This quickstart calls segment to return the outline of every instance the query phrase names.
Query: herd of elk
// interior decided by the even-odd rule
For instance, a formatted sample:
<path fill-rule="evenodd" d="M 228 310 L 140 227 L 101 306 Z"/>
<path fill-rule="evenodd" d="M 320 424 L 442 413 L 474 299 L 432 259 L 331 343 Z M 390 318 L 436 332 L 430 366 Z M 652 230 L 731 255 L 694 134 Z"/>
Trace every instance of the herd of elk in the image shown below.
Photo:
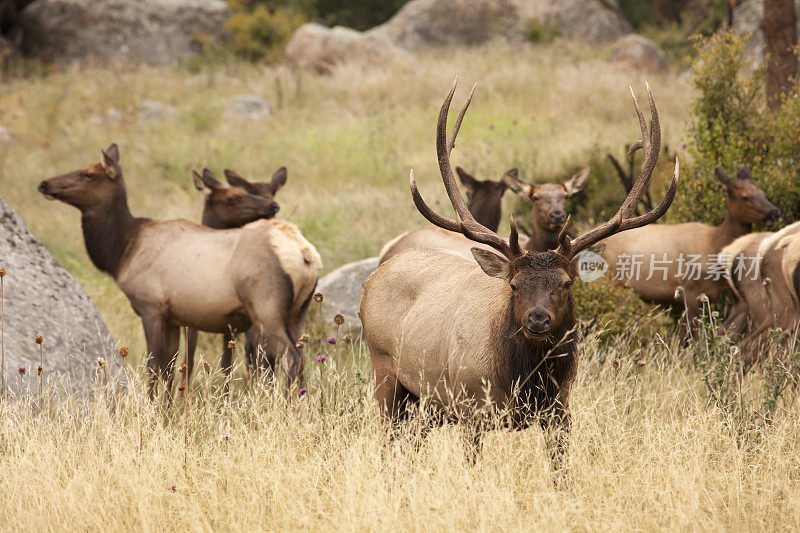
<path fill-rule="evenodd" d="M 184 220 L 159 221 L 134 217 L 129 210 L 117 145 L 112 144 L 102 155 L 102 162 L 44 181 L 37 188 L 48 199 L 61 201 L 80 209 L 84 240 L 89 256 L 96 267 L 112 276 L 143 323 L 149 357 L 151 398 L 155 395 L 159 376 L 170 391 L 181 326 L 216 333 L 237 332 L 255 328 L 264 352 L 278 356 L 285 379 L 290 385 L 302 383 L 303 363 L 301 354 L 295 344 L 301 332 L 308 304 L 322 269 L 321 257 L 293 224 L 279 219 L 258 220 L 238 229 L 216 230 Z M 275 211 L 271 205 L 265 213 Z"/>
<path fill-rule="evenodd" d="M 522 248 L 532 251 L 545 251 L 556 247 L 558 243 L 558 234 L 566 219 L 566 199 L 584 189 L 589 176 L 589 167 L 582 167 L 569 179 L 562 184 L 552 183 L 533 185 L 521 180 L 517 167 L 506 171 L 500 181 L 478 180 L 470 175 L 460 167 L 456 167 L 456 172 L 466 191 L 468 209 L 478 222 L 492 231 L 497 231 L 501 217 L 502 197 L 506 188 L 528 200 L 532 206 L 532 226 L 533 230 L 527 240 L 521 239 Z M 388 242 L 382 249 L 379 256 L 380 265 L 404 250 L 417 247 L 445 249 L 457 252 L 467 257 L 472 257 L 470 249 L 476 245 L 461 234 L 449 231 L 436 226 L 431 226 L 406 232 Z"/>
<path fill-rule="evenodd" d="M 378 268 L 365 282 L 359 312 L 372 363 L 375 396 L 384 419 L 393 424 L 402 421 L 419 404 L 434 408 L 436 421 L 459 420 L 473 425 L 478 446 L 483 431 L 499 426 L 522 430 L 537 422 L 546 432 L 553 467 L 560 467 L 570 428 L 569 392 L 576 373 L 578 333 L 571 288 L 578 275 L 579 253 L 598 244 L 611 272 L 619 274 L 627 261 L 629 276 L 617 276 L 644 300 L 669 306 L 684 305 L 689 324 L 697 317 L 700 294 L 714 301 L 728 284 L 736 304 L 720 329 L 740 341 L 745 369 L 761 359 L 776 327 L 784 332 L 782 343 L 794 339 L 800 329 L 800 221 L 775 232 L 750 233 L 754 224 L 770 224 L 782 215 L 755 183 L 748 168 L 740 168 L 735 180 L 717 167 L 716 176 L 727 194 L 726 215 L 719 227 L 700 223 L 653 224 L 666 213 L 675 197 L 680 169 L 675 155 L 672 179 L 662 201 L 653 208 L 648 189 L 661 149 L 660 119 L 648 85 L 647 89 L 651 118 L 649 126 L 631 89 L 642 137 L 628 153 L 643 149 L 643 165 L 634 180 L 632 158 L 628 173 L 609 155 L 628 192 L 614 217 L 573 239 L 565 201 L 585 188 L 590 170 L 584 166 L 563 183 L 530 184 L 520 179 L 517 168 L 506 171 L 500 180 L 479 180 L 458 166 L 454 173 L 450 159 L 461 124 L 472 99 L 474 86 L 448 135 L 447 118 L 456 87 L 455 81 L 440 109 L 436 127 L 436 148 L 441 179 L 457 218 L 436 214 L 420 196 L 412 170 L 410 178 L 412 201 L 431 226 L 406 232 L 383 246 Z M 134 217 L 129 209 L 117 145 L 113 144 L 103 153 L 101 162 L 41 182 L 38 189 L 48 200 L 59 200 L 79 209 L 86 251 L 96 268 L 112 276 L 142 321 L 149 355 L 150 397 L 156 396 L 160 379 L 170 393 L 181 328 L 186 327 L 188 376 L 192 374 L 198 331 L 224 334 L 221 367 L 229 374 L 232 362 L 231 340 L 244 331 L 249 368 L 281 369 L 289 388 L 303 386 L 303 360 L 298 343 L 322 266 L 322 258 L 294 224 L 275 218 L 280 208 L 274 197 L 287 180 L 286 167 L 279 168 L 268 182 L 255 183 L 225 169 L 226 186 L 207 169 L 192 174 L 195 187 L 205 195 L 201 226 L 185 220 L 156 220 Z M 512 216 L 509 236 L 497 234 L 506 189 L 531 203 L 531 236 L 522 237 Z M 752 276 L 741 275 L 746 259 L 756 259 Z M 688 277 L 687 257 L 694 258 L 692 277 Z M 456 174 L 466 191 L 466 202 L 457 184 Z"/>
<path fill-rule="evenodd" d="M 287 182 L 287 169 L 281 166 L 273 175 L 270 182 L 252 183 L 231 170 L 223 171 L 230 186 L 223 185 L 207 168 L 200 174 L 193 172 L 194 186 L 205 195 L 205 199 L 202 216 L 202 224 L 213 229 L 229 229 L 238 228 L 256 220 L 273 218 L 281 208 L 274 199 L 275 194 Z M 258 349 L 259 333 L 254 329 L 247 330 L 245 350 L 247 362 L 252 372 L 260 367 L 275 368 L 275 353 L 264 353 L 266 362 L 258 361 Z M 224 332 L 221 366 L 227 373 L 231 369 L 233 349 L 230 343 L 234 338 L 233 331 Z M 187 362 L 189 375 L 191 376 L 197 343 L 197 330 L 190 328 L 187 333 Z M 303 327 L 305 320 L 305 312 L 302 317 L 295 318 L 299 329 Z"/>
<path fill-rule="evenodd" d="M 360 314 L 372 361 L 375 395 L 384 416 L 391 421 L 403 420 L 411 406 L 421 401 L 443 411 L 445 417 L 466 420 L 480 419 L 477 429 L 485 429 L 487 420 L 479 415 L 486 410 L 505 412 L 505 421 L 511 428 L 524 429 L 536 421 L 547 430 L 554 467 L 559 468 L 570 426 L 569 393 L 577 368 L 576 323 L 571 286 L 577 276 L 576 257 L 581 251 L 614 234 L 650 224 L 667 212 L 676 192 L 678 176 L 677 159 L 673 180 L 663 201 L 652 212 L 630 218 L 648 184 L 660 149 L 660 128 L 656 107 L 647 87 L 652 120 L 649 129 L 634 96 L 634 106 L 639 119 L 646 165 L 613 219 L 572 240 L 567 234 L 569 216 L 562 227 L 556 249 L 538 252 L 521 249 L 513 217 L 508 241 L 473 218 L 458 188 L 449 159 L 462 120 L 472 98 L 471 92 L 448 138 L 446 126 L 449 109 L 456 87 L 454 83 L 440 110 L 436 131 L 436 146 L 441 177 L 458 219 L 450 219 L 433 212 L 419 195 L 412 171 L 410 182 L 413 200 L 420 213 L 432 224 L 492 248 L 500 254 L 477 247 L 473 248 L 474 261 L 448 251 L 426 248 L 411 248 L 384 262 L 368 279 L 361 297 Z"/>

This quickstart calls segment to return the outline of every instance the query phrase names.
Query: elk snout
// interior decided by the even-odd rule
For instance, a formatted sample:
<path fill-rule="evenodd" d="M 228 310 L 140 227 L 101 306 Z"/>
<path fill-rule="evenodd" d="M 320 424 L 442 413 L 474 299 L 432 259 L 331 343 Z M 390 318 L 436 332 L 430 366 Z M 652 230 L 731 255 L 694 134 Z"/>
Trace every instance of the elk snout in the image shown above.
<path fill-rule="evenodd" d="M 276 202 L 274 200 L 267 208 L 265 213 L 266 217 L 273 217 L 278 213 L 280 209 L 280 205 Z"/>
<path fill-rule="evenodd" d="M 781 212 L 778 208 L 774 207 L 764 216 L 763 221 L 766 224 L 770 224 L 775 222 L 783 216 Z"/>
<path fill-rule="evenodd" d="M 552 327 L 552 318 L 550 314 L 542 305 L 537 305 L 526 318 L 524 325 L 527 333 L 536 336 L 546 334 Z"/>
<path fill-rule="evenodd" d="M 558 225 L 563 224 L 566 220 L 566 214 L 563 210 L 559 209 L 550 212 L 550 216 L 549 216 L 551 223 Z"/>
<path fill-rule="evenodd" d="M 43 181 L 38 185 L 37 190 L 48 199 L 52 200 L 57 198 L 57 194 L 52 192 L 48 181 Z"/>

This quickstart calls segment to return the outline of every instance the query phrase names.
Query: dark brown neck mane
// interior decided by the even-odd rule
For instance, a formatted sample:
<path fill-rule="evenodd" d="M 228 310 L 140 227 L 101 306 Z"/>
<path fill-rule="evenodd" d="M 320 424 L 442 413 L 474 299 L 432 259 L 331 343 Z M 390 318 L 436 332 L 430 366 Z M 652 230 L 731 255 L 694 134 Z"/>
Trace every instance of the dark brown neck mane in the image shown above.
<path fill-rule="evenodd" d="M 715 228 L 715 237 L 714 242 L 717 247 L 717 252 L 725 246 L 729 244 L 739 237 L 751 232 L 752 230 L 752 224 L 748 224 L 735 220 L 729 210 L 727 210 L 725 218 L 721 224 Z"/>
<path fill-rule="evenodd" d="M 224 224 L 222 222 L 213 212 L 213 211 L 209 206 L 209 202 L 207 199 L 203 210 L 201 224 L 213 229 L 232 229 L 237 227 L 241 227 L 241 225 L 237 226 L 232 226 Z"/>
<path fill-rule="evenodd" d="M 98 269 L 111 275 L 116 278 L 119 273 L 125 253 L 135 240 L 137 226 L 148 219 L 137 218 L 132 215 L 129 209 L 124 185 L 107 206 L 82 209 L 82 226 L 86 248 L 89 256 L 93 263 Z"/>
<path fill-rule="evenodd" d="M 500 341 L 500 347 L 495 365 L 496 384 L 510 396 L 514 395 L 516 408 L 513 416 L 521 418 L 518 422 L 533 416 L 537 411 L 551 406 L 558 396 L 559 390 L 566 380 L 571 379 L 575 364 L 577 334 L 575 330 L 577 322 L 574 315 L 574 301 L 571 295 L 568 300 L 568 308 L 561 325 L 555 329 L 547 339 L 539 341 L 526 338 L 513 319 L 510 303 L 507 312 L 500 320 L 496 332 Z"/>
<path fill-rule="evenodd" d="M 532 233 L 529 239 L 525 245 L 525 249 L 529 251 L 543 252 L 548 250 L 552 250 L 558 248 L 558 233 L 551 232 L 537 227 L 534 225 Z"/>

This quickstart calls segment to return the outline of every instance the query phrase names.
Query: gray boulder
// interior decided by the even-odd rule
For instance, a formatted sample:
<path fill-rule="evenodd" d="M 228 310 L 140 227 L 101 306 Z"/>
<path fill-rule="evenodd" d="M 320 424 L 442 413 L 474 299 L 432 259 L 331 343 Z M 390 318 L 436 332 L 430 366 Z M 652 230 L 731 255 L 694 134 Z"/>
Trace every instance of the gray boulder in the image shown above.
<path fill-rule="evenodd" d="M 253 95 L 239 95 L 229 99 L 227 105 L 226 116 L 233 118 L 257 120 L 268 117 L 272 114 L 273 109 L 269 102 L 259 96 Z"/>
<path fill-rule="evenodd" d="M 476 45 L 498 38 L 520 41 L 526 38 L 534 25 L 550 28 L 559 35 L 592 44 L 616 39 L 632 31 L 630 25 L 622 14 L 616 0 L 413 0 L 402 7 L 394 17 L 387 22 L 369 31 L 367 35 L 375 35 L 383 37 L 405 49 L 418 50 L 433 46 L 453 46 Z"/>
<path fill-rule="evenodd" d="M 366 279 L 378 267 L 378 257 L 372 257 L 341 266 L 319 280 L 316 291 L 324 296 L 322 312 L 324 320 L 330 320 L 338 313 L 342 314 L 345 320 L 343 329 L 351 333 L 359 332 L 361 328 L 361 323 L 358 313 L 360 305 L 360 299 Z"/>
<path fill-rule="evenodd" d="M 45 59 L 62 63 L 85 62 L 116 63 L 128 61 L 156 64 L 169 64 L 203 49 L 200 43 L 219 40 L 224 32 L 223 24 L 231 13 L 227 3 L 221 0 L 37 0 L 22 11 L 20 22 L 24 30 L 23 51 Z"/>
<path fill-rule="evenodd" d="M 163 121 L 168 120 L 174 116 L 176 112 L 175 106 L 154 100 L 144 100 L 139 103 L 137 113 L 139 121 Z M 108 117 L 114 116 L 112 110 L 109 110 Z"/>
<path fill-rule="evenodd" d="M 37 335 L 43 335 L 45 381 L 51 385 L 64 386 L 73 391 L 82 392 L 89 390 L 92 383 L 96 383 L 99 369 L 97 359 L 105 358 L 110 378 L 118 375 L 120 367 L 113 340 L 97 308 L 78 282 L 58 264 L 44 247 L 29 231 L 14 210 L 0 197 L 0 265 L 7 271 L 3 281 L 5 294 L 4 303 L 5 326 L 4 336 L 6 381 L 11 391 L 16 391 L 21 380 L 24 388 L 36 389 L 37 380 L 36 371 L 40 361 L 39 348 L 33 341 Z M 28 371 L 25 376 L 20 376 L 17 369 L 24 365 Z"/>
<path fill-rule="evenodd" d="M 364 33 L 344 27 L 329 28 L 315 23 L 307 23 L 300 27 L 293 35 L 286 47 L 286 55 L 292 62 L 301 67 L 329 75 L 337 66 L 345 64 L 355 64 L 365 68 L 382 66 L 388 63 L 410 64 L 413 60 L 407 53 L 382 36 L 374 33 Z"/>
<path fill-rule="evenodd" d="M 764 11 L 764 0 L 746 0 L 737 5 L 734 10 L 734 30 L 742 34 L 747 34 L 751 35 L 746 44 L 748 59 L 754 68 L 760 67 L 764 61 L 764 35 L 761 27 Z M 800 0 L 795 0 L 795 9 L 798 16 L 798 26 L 797 31 L 800 32 Z"/>
<path fill-rule="evenodd" d="M 623 37 L 615 42 L 611 49 L 608 61 L 616 66 L 639 71 L 654 72 L 665 70 L 668 66 L 668 61 L 665 53 L 656 43 L 640 35 L 635 34 L 631 34 Z"/>

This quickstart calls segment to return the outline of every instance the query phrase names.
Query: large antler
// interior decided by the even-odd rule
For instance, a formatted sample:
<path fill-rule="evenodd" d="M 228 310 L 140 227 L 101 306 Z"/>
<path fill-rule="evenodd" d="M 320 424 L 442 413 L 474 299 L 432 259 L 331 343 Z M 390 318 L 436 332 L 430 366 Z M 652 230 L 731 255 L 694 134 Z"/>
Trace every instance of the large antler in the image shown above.
<path fill-rule="evenodd" d="M 613 218 L 573 240 L 562 239 L 558 250 L 567 257 L 572 258 L 583 250 L 605 238 L 625 230 L 641 227 L 656 221 L 667 212 L 675 196 L 679 175 L 679 163 L 676 156 L 673 179 L 665 196 L 658 206 L 643 215 L 630 218 L 647 189 L 660 152 L 661 136 L 658 114 L 649 85 L 646 84 L 651 115 L 651 124 L 649 130 L 632 88 L 630 88 L 636 113 L 638 117 L 643 138 L 637 141 L 631 146 L 629 154 L 641 148 L 645 153 L 640 173 L 618 211 Z M 563 231 L 565 235 L 568 220 Z"/>
<path fill-rule="evenodd" d="M 508 243 L 499 235 L 476 221 L 469 210 L 457 185 L 450 161 L 450 153 L 453 149 L 458 132 L 475 90 L 474 85 L 466 102 L 459 113 L 449 139 L 446 132 L 449 109 L 457 84 L 457 78 L 442 105 L 437 123 L 436 145 L 440 172 L 448 195 L 459 220 L 450 219 L 435 213 L 423 200 L 416 186 L 413 170 L 410 175 L 410 184 L 413 200 L 420 213 L 433 224 L 447 230 L 461 233 L 471 240 L 490 246 L 512 260 L 522 253 L 519 246 L 517 229 L 512 216 L 511 223 L 511 232 Z"/>

